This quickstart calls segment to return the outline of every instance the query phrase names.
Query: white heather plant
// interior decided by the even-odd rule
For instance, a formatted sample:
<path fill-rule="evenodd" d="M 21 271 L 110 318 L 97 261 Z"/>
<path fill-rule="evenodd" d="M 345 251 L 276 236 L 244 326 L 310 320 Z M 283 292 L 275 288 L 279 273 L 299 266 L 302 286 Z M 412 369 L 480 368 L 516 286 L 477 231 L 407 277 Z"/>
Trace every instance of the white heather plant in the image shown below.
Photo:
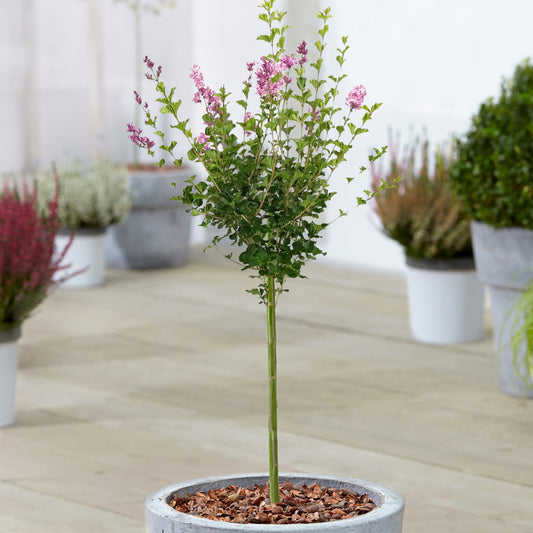
<path fill-rule="evenodd" d="M 206 171 L 206 178 L 191 177 L 182 194 L 174 198 L 188 206 L 194 216 L 203 216 L 203 226 L 211 225 L 223 230 L 224 236 L 244 249 L 237 259 L 243 270 L 250 270 L 259 283 L 251 291 L 266 305 L 269 384 L 269 449 L 270 497 L 272 503 L 279 501 L 277 419 L 276 327 L 275 312 L 279 296 L 284 291 L 287 278 L 304 277 L 300 271 L 307 261 L 325 253 L 316 244 L 329 223 L 319 220 L 335 192 L 330 189 L 331 174 L 343 163 L 356 138 L 368 130 L 364 127 L 381 104 L 362 105 L 367 91 L 362 85 L 355 86 L 338 104 L 341 83 L 346 77 L 342 70 L 348 48 L 347 37 L 343 37 L 336 58 L 340 73 L 324 77 L 322 69 L 331 8 L 317 14 L 322 23 L 315 46 L 317 56 L 311 62 L 306 42 L 302 41 L 293 55 L 284 48 L 287 26 L 283 24 L 284 12 L 274 9 L 275 0 L 264 0 L 259 18 L 267 24 L 268 32 L 257 38 L 269 44 L 269 52 L 258 60 L 247 64 L 248 75 L 237 103 L 241 108 L 240 116 L 233 118 L 229 113 L 230 93 L 223 87 L 216 91 L 208 87 L 198 66 L 193 67 L 191 77 L 196 88 L 193 100 L 204 108 L 204 130 L 195 136 L 187 123 L 179 114 L 181 101 L 175 99 L 176 88 L 168 89 L 162 79 L 162 68 L 146 57 L 147 78 L 153 81 L 159 94 L 159 113 L 172 116 L 171 128 L 182 133 L 189 145 L 188 158 L 203 165 Z M 145 112 L 147 125 L 163 140 L 159 148 L 168 153 L 176 166 L 182 166 L 182 159 L 174 155 L 178 140 L 166 141 L 164 133 L 157 126 L 158 115 L 150 110 L 148 103 L 135 93 L 136 101 Z M 129 139 L 153 156 L 155 143 L 133 124 L 128 124 Z M 390 185 L 383 183 L 375 192 L 365 191 L 365 197 L 356 197 L 354 202 L 361 205 Z M 252 109 L 249 102 L 250 92 L 255 90 L 259 98 L 258 109 Z M 374 150 L 368 160 L 375 161 L 385 152 L 384 148 Z M 212 240 L 215 246 L 222 237 L 216 235 Z"/>
<path fill-rule="evenodd" d="M 128 191 L 128 173 L 125 165 L 117 164 L 107 160 L 100 160 L 86 167 L 79 162 L 66 159 L 53 171 L 48 169 L 41 172 L 38 177 L 39 189 L 39 206 L 47 206 L 53 197 L 56 173 L 60 183 L 59 206 L 59 221 L 62 228 L 73 230 L 84 228 L 94 228 L 103 229 L 108 226 L 119 223 L 128 213 L 131 206 L 131 201 Z"/>

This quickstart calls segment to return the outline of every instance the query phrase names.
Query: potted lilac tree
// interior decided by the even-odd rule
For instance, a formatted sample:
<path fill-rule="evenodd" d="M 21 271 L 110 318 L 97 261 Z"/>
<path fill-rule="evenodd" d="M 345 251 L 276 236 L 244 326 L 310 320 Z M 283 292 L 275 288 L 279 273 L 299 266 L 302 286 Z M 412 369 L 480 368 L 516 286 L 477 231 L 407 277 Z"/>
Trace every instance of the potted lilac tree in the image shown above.
<path fill-rule="evenodd" d="M 18 339 L 21 333 L 21 325 L 33 310 L 46 296 L 56 274 L 62 270 L 61 264 L 70 242 L 60 255 L 54 253 L 54 239 L 60 227 L 58 212 L 58 196 L 59 190 L 57 185 L 55 195 L 43 214 L 38 206 L 36 189 L 32 193 L 25 189 L 19 191 L 14 188 L 5 187 L 0 194 L 0 380 L 0 428 L 12 424 L 15 419 L 15 388 L 18 353 Z"/>
<path fill-rule="evenodd" d="M 231 97 L 224 87 L 217 91 L 208 86 L 198 66 L 193 67 L 191 77 L 196 88 L 194 100 L 204 108 L 205 130 L 195 136 L 179 113 L 181 101 L 175 99 L 175 88 L 168 89 L 162 79 L 162 69 L 147 58 L 148 76 L 154 83 L 159 94 L 159 113 L 150 111 L 148 103 L 140 103 L 146 114 L 146 123 L 162 141 L 160 148 L 168 153 L 175 166 L 182 166 L 181 158 L 174 156 L 177 140 L 168 142 L 157 124 L 159 114 L 171 115 L 174 128 L 189 144 L 188 158 L 205 166 L 206 178 L 191 177 L 183 191 L 175 197 L 207 224 L 220 228 L 224 233 L 213 238 L 214 246 L 224 237 L 242 249 L 238 257 L 228 256 L 239 263 L 257 283 L 249 290 L 265 305 L 268 344 L 269 474 L 199 480 L 162 489 L 149 497 L 146 504 L 149 532 L 228 530 L 279 531 L 303 531 L 317 527 L 315 522 L 325 522 L 320 530 L 380 532 L 396 533 L 402 530 L 403 500 L 397 493 L 370 483 L 354 480 L 291 474 L 278 475 L 276 340 L 276 306 L 289 278 L 303 277 L 302 269 L 306 262 L 323 254 L 317 243 L 329 223 L 319 220 L 333 195 L 330 184 L 331 175 L 344 161 L 356 138 L 367 131 L 365 126 L 381 104 L 363 105 L 366 89 L 359 84 L 338 103 L 348 44 L 345 36 L 337 54 L 338 74 L 323 79 L 323 66 L 330 7 L 317 14 L 321 22 L 314 61 L 309 60 L 306 41 L 302 41 L 294 54 L 287 54 L 284 45 L 287 26 L 283 25 L 284 13 L 274 8 L 275 0 L 265 0 L 261 5 L 260 19 L 268 25 L 268 32 L 257 38 L 269 44 L 269 51 L 256 62 L 248 63 L 242 98 L 235 101 L 241 109 L 236 120 L 230 115 Z M 134 125 L 129 125 L 131 140 L 154 156 L 155 143 Z M 378 189 L 355 199 L 357 204 L 363 204 L 389 186 L 384 182 Z M 375 150 L 369 158 L 372 162 L 385 152 L 386 148 Z M 258 107 L 253 111 L 254 92 L 258 95 Z M 326 507 L 328 501 L 336 502 L 336 506 Z"/>

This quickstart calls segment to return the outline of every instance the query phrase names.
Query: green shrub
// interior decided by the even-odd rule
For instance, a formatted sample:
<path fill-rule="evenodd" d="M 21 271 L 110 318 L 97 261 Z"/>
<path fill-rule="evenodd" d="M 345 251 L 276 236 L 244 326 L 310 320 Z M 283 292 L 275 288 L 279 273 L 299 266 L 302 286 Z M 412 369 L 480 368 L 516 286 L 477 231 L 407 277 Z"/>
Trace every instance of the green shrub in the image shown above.
<path fill-rule="evenodd" d="M 124 165 L 113 163 L 107 160 L 101 160 L 85 167 L 80 163 L 66 159 L 56 169 L 60 184 L 59 207 L 59 220 L 62 227 L 72 230 L 83 228 L 103 228 L 120 222 L 127 214 L 131 206 L 131 200 L 128 193 L 128 172 Z M 41 207 L 47 205 L 53 196 L 55 184 L 54 171 L 45 169 L 38 177 L 39 187 L 39 203 Z"/>
<path fill-rule="evenodd" d="M 451 170 L 452 187 L 459 198 L 463 199 L 466 208 L 472 218 L 496 227 L 517 226 L 533 230 L 533 66 L 527 60 L 517 66 L 511 80 L 502 82 L 500 98 L 496 100 L 491 98 L 481 104 L 478 114 L 473 117 L 471 127 L 463 139 L 457 141 L 457 159 Z"/>
<path fill-rule="evenodd" d="M 416 142 L 410 147 L 404 160 L 400 160 L 394 147 L 391 151 L 390 166 L 388 171 L 384 172 L 380 167 L 372 166 L 373 187 L 375 191 L 383 181 L 393 186 L 398 177 L 402 178 L 397 187 L 387 189 L 375 198 L 375 210 L 381 220 L 384 233 L 404 247 L 407 257 L 419 259 L 442 259 L 472 255 L 469 221 L 460 203 L 454 199 L 449 180 L 449 170 L 452 159 L 452 155 L 445 157 L 439 149 L 434 155 L 434 165 L 430 165 L 429 142 Z"/>

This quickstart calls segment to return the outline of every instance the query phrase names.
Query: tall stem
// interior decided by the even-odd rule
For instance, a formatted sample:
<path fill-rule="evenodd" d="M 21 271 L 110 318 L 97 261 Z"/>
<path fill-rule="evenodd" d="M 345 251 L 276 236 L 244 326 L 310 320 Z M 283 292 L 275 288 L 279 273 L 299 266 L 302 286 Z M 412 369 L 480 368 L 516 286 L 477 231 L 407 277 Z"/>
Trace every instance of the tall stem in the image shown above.
<path fill-rule="evenodd" d="M 269 420 L 269 467 L 270 499 L 271 503 L 279 503 L 278 455 L 277 411 L 277 373 L 276 350 L 276 326 L 275 309 L 276 305 L 275 284 L 275 280 L 273 276 L 267 276 L 267 327 L 268 349 L 268 364 L 269 386 L 268 402 Z"/>
<path fill-rule="evenodd" d="M 137 0 L 134 6 L 135 34 L 135 49 L 136 67 L 135 71 L 136 75 L 135 84 L 137 93 L 140 94 L 142 89 L 142 55 L 141 32 L 141 7 L 140 0 Z M 139 105 L 135 104 L 135 123 L 137 127 L 140 127 L 140 112 L 141 110 Z M 139 165 L 139 150 L 134 149 L 134 164 Z"/>

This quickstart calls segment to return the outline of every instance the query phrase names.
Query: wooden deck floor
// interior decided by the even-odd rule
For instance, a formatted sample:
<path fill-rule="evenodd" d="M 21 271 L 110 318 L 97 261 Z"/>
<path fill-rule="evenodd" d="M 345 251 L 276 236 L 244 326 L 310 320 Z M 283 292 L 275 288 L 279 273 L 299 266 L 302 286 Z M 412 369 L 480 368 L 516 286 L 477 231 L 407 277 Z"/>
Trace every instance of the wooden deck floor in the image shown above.
<path fill-rule="evenodd" d="M 143 501 L 150 492 L 175 482 L 208 476 L 267 470 L 265 317 L 263 307 L 244 290 L 252 283 L 245 274 L 209 255 L 194 254 L 189 265 L 181 269 L 145 272 L 108 271 L 105 287 L 88 290 L 57 290 L 25 325 L 20 345 L 16 424 L 0 431 L 0 533 L 141 533 L 145 530 Z M 341 475 L 379 482 L 400 492 L 406 498 L 405 533 L 533 533 L 533 401 L 505 397 L 499 390 L 488 314 L 482 342 L 446 347 L 417 344 L 409 339 L 407 307 L 403 279 L 316 266 L 308 271 L 311 279 L 291 282 L 289 294 L 283 295 L 278 308 L 280 470 Z"/>

